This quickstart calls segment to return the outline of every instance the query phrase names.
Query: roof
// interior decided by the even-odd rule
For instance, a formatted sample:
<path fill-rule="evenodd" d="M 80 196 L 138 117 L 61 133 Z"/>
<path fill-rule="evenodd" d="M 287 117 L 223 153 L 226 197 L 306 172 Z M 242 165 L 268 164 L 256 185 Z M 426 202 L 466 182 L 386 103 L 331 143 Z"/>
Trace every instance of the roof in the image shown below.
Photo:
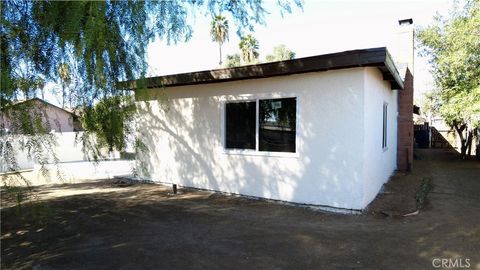
<path fill-rule="evenodd" d="M 24 103 L 37 101 L 43 103 L 47 106 L 49 106 L 58 109 L 74 116 L 77 117 L 77 115 L 73 112 L 55 105 L 48 102 L 42 99 L 36 97 L 34 98 L 29 99 L 25 100 L 16 102 L 15 103 L 10 105 L 3 108 L 2 109 L 2 110 L 6 110 L 9 108 L 14 107 L 20 104 L 24 104 Z"/>
<path fill-rule="evenodd" d="M 391 85 L 391 89 L 403 89 L 403 81 L 388 51 L 385 47 L 374 48 L 348 51 L 289 60 L 230 68 L 226 68 L 194 72 L 177 74 L 146 78 L 146 84 L 147 88 L 154 88 L 201 84 L 216 83 L 231 81 L 272 77 L 313 72 L 333 70 L 360 67 L 376 67 L 382 72 L 384 80 L 389 81 Z M 140 80 L 120 82 L 119 87 L 134 90 L 141 87 L 136 85 L 142 85 Z"/>

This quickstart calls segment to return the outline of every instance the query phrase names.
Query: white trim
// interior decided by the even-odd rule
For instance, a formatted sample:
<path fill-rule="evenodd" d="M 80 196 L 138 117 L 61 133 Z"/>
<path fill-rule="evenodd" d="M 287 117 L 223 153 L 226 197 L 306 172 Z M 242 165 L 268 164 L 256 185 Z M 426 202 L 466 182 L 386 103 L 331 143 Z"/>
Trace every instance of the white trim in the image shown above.
<path fill-rule="evenodd" d="M 282 157 L 299 158 L 299 148 L 300 140 L 299 123 L 300 115 L 299 110 L 300 98 L 297 93 L 264 93 L 260 94 L 253 94 L 238 96 L 224 96 L 220 98 L 220 128 L 221 144 L 218 151 L 223 154 L 230 155 L 261 156 Z M 282 98 L 296 98 L 296 115 L 295 152 L 275 152 L 259 151 L 259 100 L 268 99 L 279 99 Z M 226 103 L 243 102 L 255 101 L 256 105 L 255 150 L 249 149 L 225 149 L 226 141 L 226 132 L 225 128 L 226 124 L 225 109 Z"/>
<path fill-rule="evenodd" d="M 226 132 L 225 128 L 226 124 L 226 119 L 225 115 L 226 111 L 225 109 L 226 103 L 231 103 L 252 102 L 256 102 L 256 104 L 258 104 L 258 100 L 253 98 L 244 96 L 245 97 L 240 97 L 240 99 L 227 99 L 221 98 L 220 101 L 220 128 L 221 142 L 220 149 L 222 152 L 227 151 L 238 151 L 236 150 L 245 151 L 256 151 L 254 150 L 248 149 L 242 150 L 244 149 L 225 149 L 226 141 L 226 135 L 225 137 Z M 257 113 L 258 115 L 258 111 L 256 111 L 256 119 L 258 118 Z M 257 136 L 258 131 L 256 129 L 255 131 Z M 258 107 L 258 105 L 255 106 Z"/>
<path fill-rule="evenodd" d="M 255 156 L 259 156 L 280 157 L 299 158 L 299 154 L 298 153 L 286 152 L 275 152 L 257 151 L 248 149 L 242 150 L 244 149 L 223 149 L 221 153 L 223 154 L 230 155 L 234 155 Z"/>
<path fill-rule="evenodd" d="M 259 152 L 259 135 L 260 131 L 259 118 L 259 98 L 256 99 L 256 104 L 255 127 L 255 151 L 258 152 Z"/>
<path fill-rule="evenodd" d="M 385 101 L 383 102 L 382 111 L 382 148 L 383 152 L 386 152 L 388 149 L 388 123 L 389 125 L 388 116 L 389 116 L 388 111 L 389 104 Z"/>

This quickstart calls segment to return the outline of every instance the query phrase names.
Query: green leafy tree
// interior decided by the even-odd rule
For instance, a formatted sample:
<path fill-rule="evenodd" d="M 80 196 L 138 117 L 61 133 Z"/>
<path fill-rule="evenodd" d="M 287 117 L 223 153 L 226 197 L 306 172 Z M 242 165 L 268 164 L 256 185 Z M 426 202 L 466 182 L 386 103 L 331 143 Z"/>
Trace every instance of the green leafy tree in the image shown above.
<path fill-rule="evenodd" d="M 236 53 L 232 55 L 227 55 L 226 60 L 225 67 L 227 67 L 228 68 L 241 66 L 241 59 L 240 54 Z"/>
<path fill-rule="evenodd" d="M 463 158 L 471 149 L 472 139 L 475 131 L 479 126 L 480 116 L 480 0 L 472 0 L 462 9 L 456 9 L 446 18 L 439 16 L 435 17 L 435 24 L 419 31 L 418 39 L 422 47 L 422 54 L 429 57 L 432 70 L 438 92 L 438 102 L 439 112 L 446 122 L 456 130 L 461 140 L 461 153 Z"/>
<path fill-rule="evenodd" d="M 259 47 L 259 43 L 257 39 L 256 39 L 250 34 L 249 34 L 244 37 L 240 40 L 239 47 L 241 51 L 241 56 L 243 61 L 248 64 L 256 63 L 258 60 L 259 53 L 258 52 Z"/>
<path fill-rule="evenodd" d="M 219 64 L 221 67 L 222 63 L 222 46 L 225 41 L 228 41 L 229 28 L 228 21 L 225 17 L 221 15 L 216 15 L 211 23 L 211 28 L 210 32 L 212 39 L 212 41 L 217 42 L 219 45 Z"/>
<path fill-rule="evenodd" d="M 128 97 L 129 93 L 118 89 L 118 81 L 131 80 L 144 77 L 147 69 L 146 52 L 147 45 L 156 38 L 164 39 L 168 42 L 187 41 L 192 35 L 193 27 L 191 18 L 198 12 L 205 14 L 227 13 L 241 32 L 245 29 L 251 31 L 256 23 L 263 24 L 266 12 L 261 1 L 249 0 L 223 2 L 215 0 L 190 1 L 49 1 L 5 0 L 0 3 L 0 67 L 0 108 L 4 108 L 19 99 L 37 97 L 40 88 L 50 82 L 62 84 L 61 96 L 79 108 L 95 108 L 95 104 L 117 97 Z M 101 137 L 98 141 L 107 141 L 111 149 L 122 146 L 116 139 L 115 133 L 121 130 L 118 126 L 105 123 L 100 124 L 95 121 L 105 121 L 105 110 L 93 109 L 81 115 L 85 129 Z M 302 6 L 300 0 L 283 1 L 279 2 L 280 10 L 289 12 L 292 5 Z M 107 109 L 117 113 L 126 113 L 123 102 L 112 102 Z M 9 151 L 2 151 L 2 155 L 14 155 Z M 125 98 L 126 102 L 134 103 L 131 99 Z"/>
<path fill-rule="evenodd" d="M 424 92 L 423 98 L 420 102 L 422 111 L 428 119 L 431 119 L 435 117 L 440 115 L 440 94 L 435 91 L 430 91 L 425 93 Z"/>
<path fill-rule="evenodd" d="M 273 52 L 274 53 L 266 56 L 266 61 L 269 62 L 281 61 L 285 60 L 289 60 L 294 59 L 296 54 L 292 51 L 288 49 L 285 45 L 281 44 L 281 45 L 274 47 Z"/>
<path fill-rule="evenodd" d="M 126 145 L 126 135 L 132 131 L 131 123 L 135 110 L 132 96 L 114 96 L 103 100 L 91 107 L 85 108 L 83 120 L 84 120 L 83 125 L 86 131 L 83 136 L 88 136 L 95 135 L 97 145 L 103 148 L 107 148 L 110 153 L 115 149 L 124 150 Z M 94 149 L 90 149 L 94 159 L 97 160 L 101 155 L 95 151 L 95 147 Z"/>

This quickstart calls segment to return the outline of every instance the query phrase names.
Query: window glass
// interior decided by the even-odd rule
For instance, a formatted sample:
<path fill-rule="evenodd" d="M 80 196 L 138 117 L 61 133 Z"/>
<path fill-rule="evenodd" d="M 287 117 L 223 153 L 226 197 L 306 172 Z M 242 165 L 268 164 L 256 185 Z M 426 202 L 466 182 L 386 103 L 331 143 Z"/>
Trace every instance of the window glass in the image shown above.
<path fill-rule="evenodd" d="M 226 103 L 226 137 L 225 135 L 226 144 L 225 148 L 230 149 L 255 149 L 256 119 L 256 102 L 253 101 L 246 102 Z"/>
<path fill-rule="evenodd" d="M 382 148 L 386 148 L 387 146 L 387 128 L 388 110 L 388 106 L 385 102 L 383 105 L 383 123 L 382 140 Z"/>
<path fill-rule="evenodd" d="M 259 151 L 280 152 L 296 152 L 296 98 L 283 98 L 281 99 L 268 99 L 259 101 Z"/>

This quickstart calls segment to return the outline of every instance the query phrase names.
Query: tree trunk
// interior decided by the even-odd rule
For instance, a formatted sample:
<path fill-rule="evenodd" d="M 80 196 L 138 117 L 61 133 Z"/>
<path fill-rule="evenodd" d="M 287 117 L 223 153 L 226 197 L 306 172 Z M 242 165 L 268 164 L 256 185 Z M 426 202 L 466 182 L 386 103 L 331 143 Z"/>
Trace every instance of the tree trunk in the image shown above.
<path fill-rule="evenodd" d="M 480 140 L 479 136 L 480 136 L 479 130 L 480 132 L 480 127 L 476 127 L 478 128 L 474 129 L 473 137 L 475 138 L 475 147 L 476 145 L 475 155 L 477 160 L 480 160 Z"/>
<path fill-rule="evenodd" d="M 472 145 L 473 133 L 474 132 L 470 131 L 469 130 L 466 142 L 467 154 L 469 156 L 471 155 Z"/>
<path fill-rule="evenodd" d="M 466 155 L 467 141 L 464 137 L 463 132 L 466 128 L 467 127 L 466 124 L 461 124 L 463 125 L 459 126 L 456 124 L 453 125 L 453 126 L 457 132 L 458 136 L 459 134 L 461 145 L 461 158 L 464 159 L 466 158 Z"/>
<path fill-rule="evenodd" d="M 219 43 L 219 57 L 220 55 L 219 61 L 219 65 L 222 66 L 222 50 L 221 49 L 222 45 L 223 44 Z"/>

